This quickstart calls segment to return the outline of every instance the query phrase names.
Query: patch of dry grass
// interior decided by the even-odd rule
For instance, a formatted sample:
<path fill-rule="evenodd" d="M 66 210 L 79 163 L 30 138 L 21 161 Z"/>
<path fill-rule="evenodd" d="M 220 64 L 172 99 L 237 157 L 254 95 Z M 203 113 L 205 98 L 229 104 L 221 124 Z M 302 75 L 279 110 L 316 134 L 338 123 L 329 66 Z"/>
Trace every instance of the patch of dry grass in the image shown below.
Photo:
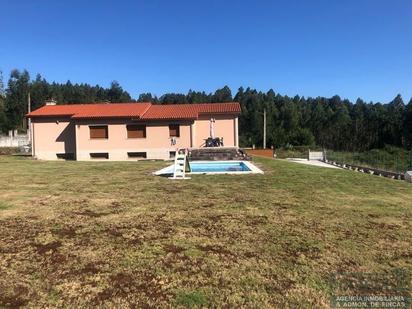
<path fill-rule="evenodd" d="M 336 272 L 388 272 L 398 269 L 412 271 L 411 230 L 412 186 L 402 182 L 346 171 L 325 169 L 266 159 L 256 159 L 266 175 L 193 176 L 191 181 L 174 181 L 150 175 L 165 164 L 160 162 L 45 162 L 0 156 L 0 306 L 61 307 L 193 307 L 198 306 L 235 307 L 328 307 L 331 295 L 335 292 L 329 278 Z"/>

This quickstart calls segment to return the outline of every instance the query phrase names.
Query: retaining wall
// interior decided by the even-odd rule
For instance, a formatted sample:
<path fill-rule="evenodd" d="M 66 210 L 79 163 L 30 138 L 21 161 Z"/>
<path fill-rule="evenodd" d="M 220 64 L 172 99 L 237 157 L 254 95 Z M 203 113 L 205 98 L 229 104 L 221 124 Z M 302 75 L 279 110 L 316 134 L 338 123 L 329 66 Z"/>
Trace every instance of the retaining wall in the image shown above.
<path fill-rule="evenodd" d="M 8 135 L 0 135 L 0 147 L 20 147 L 29 144 L 29 139 L 28 135 L 18 135 L 15 131 L 13 134 L 13 132 Z"/>

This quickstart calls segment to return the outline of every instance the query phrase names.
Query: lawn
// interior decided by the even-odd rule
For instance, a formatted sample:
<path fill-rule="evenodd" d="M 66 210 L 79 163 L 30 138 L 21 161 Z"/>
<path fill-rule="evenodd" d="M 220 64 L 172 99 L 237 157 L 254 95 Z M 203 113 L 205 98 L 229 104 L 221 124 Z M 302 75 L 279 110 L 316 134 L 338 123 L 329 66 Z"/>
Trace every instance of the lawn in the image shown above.
<path fill-rule="evenodd" d="M 334 161 L 344 164 L 350 164 L 379 169 L 388 171 L 404 173 L 407 171 L 412 169 L 412 150 L 407 150 L 400 148 L 390 146 L 386 146 L 382 149 L 373 149 L 368 151 L 360 152 L 327 151 L 327 160 Z"/>
<path fill-rule="evenodd" d="M 374 273 L 387 275 L 388 280 L 397 271 L 412 272 L 412 185 L 404 182 L 343 170 L 327 169 L 256 157 L 255 162 L 265 171 L 265 175 L 250 175 L 192 176 L 191 180 L 177 181 L 151 176 L 152 172 L 168 164 L 163 162 L 45 162 L 0 155 L 0 306 L 57 307 L 75 308 L 100 306 L 109 308 L 146 307 L 329 307 L 331 296 L 340 292 L 359 293 L 357 289 L 346 290 L 330 279 L 337 273 Z"/>

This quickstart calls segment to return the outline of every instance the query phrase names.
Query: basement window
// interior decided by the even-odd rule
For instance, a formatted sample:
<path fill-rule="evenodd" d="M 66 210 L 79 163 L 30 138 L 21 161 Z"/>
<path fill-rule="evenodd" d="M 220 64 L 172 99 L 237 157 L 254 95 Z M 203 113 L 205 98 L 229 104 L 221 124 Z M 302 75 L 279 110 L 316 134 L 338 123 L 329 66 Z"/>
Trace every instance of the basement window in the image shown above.
<path fill-rule="evenodd" d="M 90 158 L 93 159 L 109 159 L 109 154 L 107 153 L 90 153 Z"/>
<path fill-rule="evenodd" d="M 176 155 L 176 151 L 170 151 L 169 153 L 169 157 L 170 159 L 174 159 Z"/>
<path fill-rule="evenodd" d="M 126 126 L 127 130 L 127 138 L 146 138 L 146 126 L 144 125 L 128 125 Z"/>
<path fill-rule="evenodd" d="M 108 139 L 108 126 L 106 125 L 97 125 L 95 126 L 89 126 L 90 134 L 90 139 Z"/>
<path fill-rule="evenodd" d="M 129 159 L 130 158 L 139 158 L 144 159 L 142 158 L 147 158 L 147 153 L 145 152 L 129 152 L 127 154 Z"/>
<path fill-rule="evenodd" d="M 56 153 L 56 155 L 57 159 L 66 160 L 75 160 L 75 154 L 73 153 Z"/>
<path fill-rule="evenodd" d="M 169 137 L 180 137 L 180 126 L 177 124 L 173 124 L 169 125 Z"/>

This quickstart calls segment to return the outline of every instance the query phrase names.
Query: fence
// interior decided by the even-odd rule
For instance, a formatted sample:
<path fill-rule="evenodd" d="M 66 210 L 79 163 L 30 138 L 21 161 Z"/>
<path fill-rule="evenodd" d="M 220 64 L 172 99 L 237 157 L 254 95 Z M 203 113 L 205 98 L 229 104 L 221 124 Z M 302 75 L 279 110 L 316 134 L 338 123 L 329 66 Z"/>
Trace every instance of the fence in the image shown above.
<path fill-rule="evenodd" d="M 299 146 L 297 147 L 290 148 L 267 149 L 256 149 L 244 148 L 248 155 L 253 155 L 266 157 L 273 158 L 279 158 L 283 159 L 288 158 L 300 158 L 312 160 L 324 160 L 324 153 L 322 150 L 318 149 L 315 151 L 306 146 Z"/>
<path fill-rule="evenodd" d="M 245 150 L 248 155 L 253 155 L 260 156 L 264 157 L 273 158 L 274 153 L 273 149 L 247 149 L 249 148 L 245 149 Z"/>
<path fill-rule="evenodd" d="M 391 146 L 387 146 L 382 149 L 378 149 L 362 152 L 336 151 L 330 150 L 324 150 L 315 147 L 299 146 L 297 147 L 279 148 L 274 150 L 270 149 L 246 149 L 248 154 L 269 157 L 273 157 L 282 159 L 289 158 L 301 158 L 313 160 L 323 160 L 332 161 L 344 165 L 352 165 L 361 168 L 369 168 L 392 173 L 403 174 L 407 171 L 412 171 L 412 150 L 407 150 Z"/>
<path fill-rule="evenodd" d="M 324 152 L 322 151 L 313 151 L 309 150 L 308 153 L 308 159 L 311 160 L 324 160 Z"/>
<path fill-rule="evenodd" d="M 395 151 L 375 150 L 364 152 L 350 152 L 332 151 L 330 150 L 326 151 L 326 160 L 337 162 L 341 164 L 347 164 L 378 169 L 385 171 L 399 173 L 404 173 L 409 170 L 412 170 L 412 151 L 402 150 L 399 149 Z"/>
<path fill-rule="evenodd" d="M 0 146 L 1 148 L 6 147 L 21 147 L 29 144 L 29 138 L 27 134 L 21 135 L 17 134 L 17 133 L 16 129 L 15 131 L 11 131 L 10 130 L 9 135 L 0 135 Z"/>
<path fill-rule="evenodd" d="M 309 153 L 321 152 L 324 151 L 320 148 L 313 147 L 307 146 L 295 146 L 293 147 L 283 148 L 279 148 L 275 149 L 275 153 L 277 158 L 285 159 L 286 158 L 301 158 L 308 159 L 309 157 Z M 314 156 L 309 159 L 322 159 L 323 157 L 323 153 L 321 158 L 319 153 L 316 158 Z"/>

